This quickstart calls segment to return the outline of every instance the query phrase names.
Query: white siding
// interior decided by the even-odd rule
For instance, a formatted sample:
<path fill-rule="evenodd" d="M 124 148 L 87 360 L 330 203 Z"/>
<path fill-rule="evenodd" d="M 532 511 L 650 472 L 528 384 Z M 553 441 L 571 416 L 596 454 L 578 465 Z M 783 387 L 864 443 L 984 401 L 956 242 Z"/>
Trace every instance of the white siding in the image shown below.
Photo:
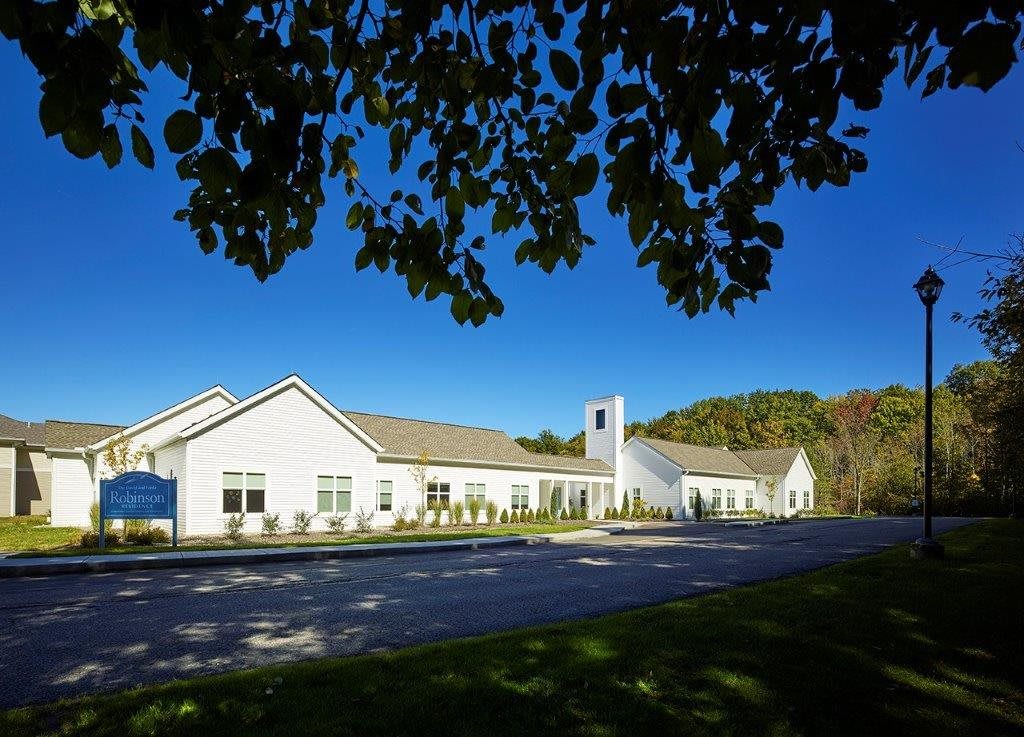
<path fill-rule="evenodd" d="M 179 498 L 187 493 L 187 513 L 183 533 L 223 533 L 223 522 L 229 516 L 222 512 L 222 472 L 249 472 L 266 474 L 266 511 L 280 513 L 282 523 L 289 528 L 295 510 L 316 511 L 316 475 L 350 476 L 353 480 L 353 509 L 374 504 L 376 455 L 370 449 L 296 388 L 289 388 L 187 442 L 187 478 L 179 484 Z M 254 533 L 260 529 L 260 514 L 253 514 L 246 517 L 246 529 Z M 317 527 L 325 524 L 318 517 Z"/>
<path fill-rule="evenodd" d="M 671 507 L 676 518 L 682 516 L 685 499 L 681 503 L 680 488 L 681 471 L 677 466 L 643 443 L 633 441 L 624 448 L 623 455 L 623 485 L 632 500 L 632 490 L 639 486 L 641 490 L 641 496 L 648 506 Z M 616 506 L 621 506 L 623 494 L 620 489 Z"/>
<path fill-rule="evenodd" d="M 684 502 L 689 508 L 689 488 L 696 488 L 700 490 L 704 511 L 712 509 L 713 489 L 721 489 L 721 510 L 723 514 L 728 510 L 727 502 L 729 489 L 735 491 L 735 509 L 742 513 L 745 508 L 745 502 L 747 490 L 755 490 L 754 509 L 759 509 L 759 497 L 756 492 L 756 481 L 752 478 L 748 479 L 724 476 L 718 476 L 702 474 L 686 474 L 681 481 L 684 489 Z M 693 513 L 692 509 L 687 508 L 687 517 L 692 519 Z"/>
<path fill-rule="evenodd" d="M 428 479 L 451 484 L 450 502 L 462 501 L 465 506 L 465 487 L 466 483 L 485 484 L 486 499 L 497 504 L 499 515 L 503 509 L 511 512 L 512 485 L 528 485 L 529 507 L 535 511 L 550 504 L 550 491 L 541 499 L 541 481 L 552 480 L 563 488 L 563 498 L 568 509 L 568 488 L 573 485 L 573 501 L 577 503 L 579 486 L 596 480 L 607 483 L 611 481 L 611 476 L 597 477 L 569 473 L 527 470 L 518 470 L 447 465 L 431 465 L 428 470 Z M 411 463 L 386 461 L 377 463 L 376 480 L 393 481 L 393 512 L 398 511 L 407 504 L 407 518 L 415 517 L 415 507 L 422 503 L 422 495 L 410 472 Z M 374 524 L 378 526 L 391 525 L 395 514 L 375 511 L 375 496 L 354 496 L 350 522 L 354 519 L 361 503 L 365 511 L 374 511 Z M 592 517 L 603 513 L 603 508 L 599 510 L 593 506 L 594 493 L 590 492 L 590 512 Z M 479 522 L 483 523 L 486 519 L 482 508 Z M 467 508 L 463 521 L 470 522 Z"/>
<path fill-rule="evenodd" d="M 57 526 L 73 526 L 84 527 L 89 525 L 89 508 L 97 496 L 89 463 L 81 455 L 65 454 L 54 454 L 52 458 L 52 482 L 51 503 L 52 525 Z"/>
<path fill-rule="evenodd" d="M 179 534 L 183 534 L 187 512 L 187 495 L 185 491 L 187 487 L 186 446 L 186 441 L 181 441 L 160 449 L 154 455 L 154 473 L 164 478 L 176 478 L 178 482 L 178 492 L 177 507 Z M 157 521 L 153 523 L 170 529 L 171 525 L 170 521 Z"/>
<path fill-rule="evenodd" d="M 615 471 L 615 488 L 621 493 L 623 474 L 623 463 L 622 448 L 625 441 L 624 432 L 624 399 L 620 396 L 614 395 L 610 397 L 586 401 L 585 406 L 585 454 L 587 458 L 605 460 Z M 605 410 L 605 429 L 598 430 L 596 426 L 596 414 L 598 410 Z"/>
<path fill-rule="evenodd" d="M 810 492 L 810 507 L 813 508 L 815 503 L 814 484 L 811 472 L 804 458 L 803 454 L 799 454 L 791 467 L 784 477 L 784 485 L 786 493 L 784 509 L 786 516 L 790 516 L 803 508 L 803 494 L 805 490 Z M 788 495 L 790 490 L 796 490 L 796 509 L 789 508 Z"/>
<path fill-rule="evenodd" d="M 139 450 L 144 446 L 153 447 L 170 436 L 224 409 L 232 404 L 222 395 L 214 395 L 190 407 L 187 407 L 144 430 L 130 435 L 132 450 Z M 103 459 L 103 451 L 96 454 L 100 478 L 110 478 L 114 476 Z M 154 471 L 148 464 L 148 460 L 144 457 L 139 464 L 139 470 Z"/>

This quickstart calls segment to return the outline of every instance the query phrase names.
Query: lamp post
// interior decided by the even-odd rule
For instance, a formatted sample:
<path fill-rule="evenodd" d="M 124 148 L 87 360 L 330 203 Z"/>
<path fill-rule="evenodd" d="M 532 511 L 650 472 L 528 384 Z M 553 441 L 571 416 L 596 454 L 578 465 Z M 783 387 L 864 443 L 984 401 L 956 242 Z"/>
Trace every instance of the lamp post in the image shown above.
<path fill-rule="evenodd" d="M 926 311 L 925 366 L 925 410 L 924 427 L 925 439 L 923 479 L 924 492 L 923 509 L 923 536 L 912 543 L 911 558 L 942 558 L 944 554 L 944 546 L 932 538 L 932 493 L 933 437 L 932 414 L 932 324 L 933 308 L 941 293 L 944 282 L 930 265 L 914 286 Z"/>

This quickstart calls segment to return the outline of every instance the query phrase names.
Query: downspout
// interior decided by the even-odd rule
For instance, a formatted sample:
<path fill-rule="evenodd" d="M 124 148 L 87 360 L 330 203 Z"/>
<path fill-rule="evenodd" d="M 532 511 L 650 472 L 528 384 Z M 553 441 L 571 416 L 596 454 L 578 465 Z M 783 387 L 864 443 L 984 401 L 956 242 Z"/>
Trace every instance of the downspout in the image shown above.
<path fill-rule="evenodd" d="M 686 519 L 686 507 L 684 503 L 686 498 L 685 489 L 685 478 L 688 474 L 688 469 L 684 469 L 681 474 L 680 479 L 680 509 L 682 513 L 682 518 Z"/>

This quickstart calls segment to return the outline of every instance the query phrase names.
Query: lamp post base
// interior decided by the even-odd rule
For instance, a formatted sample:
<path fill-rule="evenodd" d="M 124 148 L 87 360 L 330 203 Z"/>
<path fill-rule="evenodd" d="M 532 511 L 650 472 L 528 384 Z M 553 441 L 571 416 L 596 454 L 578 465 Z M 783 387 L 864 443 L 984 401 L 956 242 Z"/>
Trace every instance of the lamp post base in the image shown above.
<path fill-rule="evenodd" d="M 922 538 L 916 540 L 912 545 L 910 554 L 912 559 L 940 559 L 944 558 L 944 546 L 940 543 L 931 538 Z"/>

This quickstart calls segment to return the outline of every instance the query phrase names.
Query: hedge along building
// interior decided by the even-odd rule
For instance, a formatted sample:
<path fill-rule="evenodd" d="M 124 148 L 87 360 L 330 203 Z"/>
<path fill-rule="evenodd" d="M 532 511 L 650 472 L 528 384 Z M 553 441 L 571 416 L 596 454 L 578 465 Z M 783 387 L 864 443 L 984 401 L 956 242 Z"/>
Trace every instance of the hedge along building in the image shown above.
<path fill-rule="evenodd" d="M 549 507 L 586 509 L 590 518 L 602 517 L 605 507 L 620 506 L 624 489 L 656 506 L 671 507 L 677 517 L 693 512 L 677 480 L 645 455 L 641 447 L 654 442 L 635 438 L 624 443 L 623 397 L 613 396 L 586 402 L 586 459 L 530 453 L 499 430 L 340 410 L 295 374 L 241 400 L 218 385 L 128 427 L 47 421 L 44 432 L 46 455 L 51 461 L 51 506 L 54 525 L 85 526 L 90 506 L 98 496 L 99 480 L 114 476 L 103 457 L 109 442 L 124 437 L 131 448 L 142 453 L 140 469 L 178 479 L 179 532 L 187 534 L 219 533 L 230 515 L 245 513 L 247 530 L 258 531 L 263 513 L 279 514 L 286 523 L 296 511 L 315 512 L 314 528 L 325 528 L 328 515 L 370 513 L 376 526 L 390 525 L 398 514 L 412 515 L 418 504 L 477 500 L 511 511 Z M 739 476 L 727 470 L 703 469 L 710 496 L 713 483 L 741 477 L 755 486 L 761 476 L 738 460 Z M 425 489 L 420 488 L 411 470 L 422 454 L 428 458 Z M 731 451 L 704 449 L 733 456 Z"/>

